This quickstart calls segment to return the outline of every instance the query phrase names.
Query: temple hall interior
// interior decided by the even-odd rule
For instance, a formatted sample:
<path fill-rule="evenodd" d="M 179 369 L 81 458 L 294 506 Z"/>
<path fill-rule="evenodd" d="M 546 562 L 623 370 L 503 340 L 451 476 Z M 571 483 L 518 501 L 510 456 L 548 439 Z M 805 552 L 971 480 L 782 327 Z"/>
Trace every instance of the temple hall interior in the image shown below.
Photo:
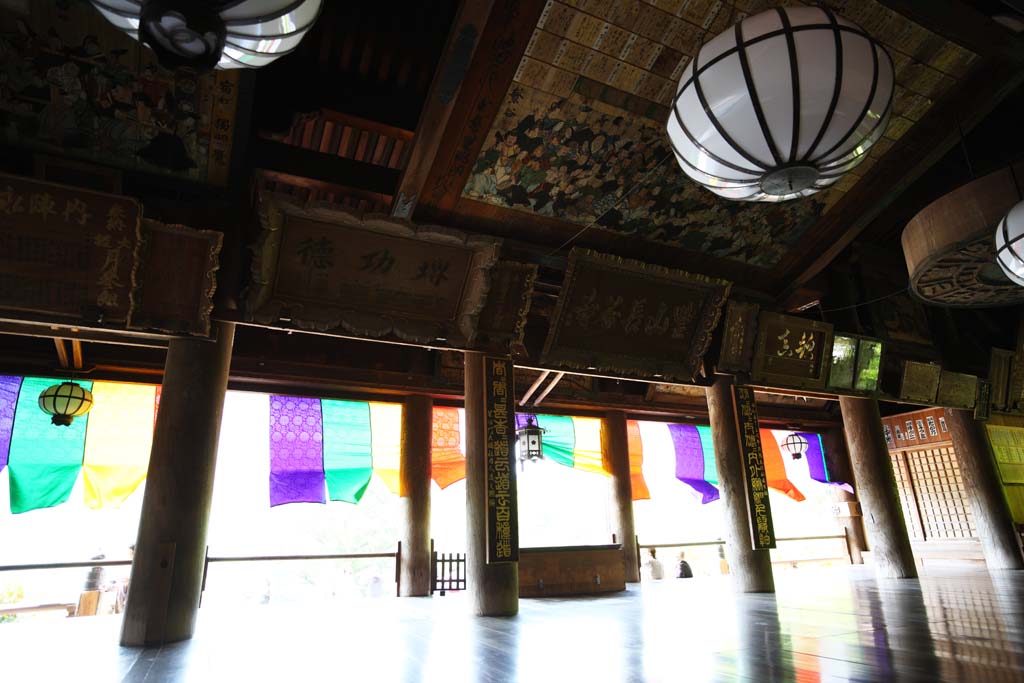
<path fill-rule="evenodd" d="M 1024 672 L 1024 0 L 0 0 L 0 680 L 62 683 L 353 680 L 379 682 L 640 681 L 1020 683 Z"/>

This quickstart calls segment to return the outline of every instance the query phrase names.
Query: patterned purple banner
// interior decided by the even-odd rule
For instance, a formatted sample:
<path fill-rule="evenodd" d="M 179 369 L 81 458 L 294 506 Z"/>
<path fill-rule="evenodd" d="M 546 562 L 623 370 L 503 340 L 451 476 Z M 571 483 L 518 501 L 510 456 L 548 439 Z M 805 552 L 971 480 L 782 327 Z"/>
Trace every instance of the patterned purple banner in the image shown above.
<path fill-rule="evenodd" d="M 719 498 L 719 492 L 717 488 L 705 480 L 705 468 L 703 448 L 698 430 L 694 425 L 670 424 L 668 426 L 673 443 L 676 459 L 676 478 L 689 486 L 700 496 L 702 504 L 707 504 Z"/>
<path fill-rule="evenodd" d="M 836 485 L 853 494 L 853 487 L 848 483 L 832 480 L 828 472 L 825 455 L 819 434 L 801 432 L 797 434 L 807 439 L 808 447 L 805 457 L 811 479 L 816 481 Z"/>
<path fill-rule="evenodd" d="M 22 377 L 0 375 L 0 472 L 7 466 L 13 430 L 15 411 L 22 381 Z"/>
<path fill-rule="evenodd" d="M 320 399 L 272 395 L 270 401 L 270 507 L 289 503 L 302 502 L 326 503 L 323 451 L 323 425 Z"/>

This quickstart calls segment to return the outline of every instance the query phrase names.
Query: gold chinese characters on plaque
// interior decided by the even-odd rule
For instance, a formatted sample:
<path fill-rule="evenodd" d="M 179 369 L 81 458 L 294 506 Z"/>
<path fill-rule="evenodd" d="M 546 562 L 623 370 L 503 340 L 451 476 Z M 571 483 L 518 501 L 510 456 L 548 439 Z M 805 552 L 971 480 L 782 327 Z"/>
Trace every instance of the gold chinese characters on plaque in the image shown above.
<path fill-rule="evenodd" d="M 764 384 L 786 386 L 809 389 L 825 387 L 833 345 L 833 329 L 831 324 L 768 312 L 761 312 L 758 330 L 758 338 L 752 375 L 755 380 Z"/>
<path fill-rule="evenodd" d="M 752 546 L 754 550 L 775 548 L 776 546 L 769 498 L 768 487 L 755 400 L 753 388 L 733 385 L 732 390 L 741 457 L 743 462 L 744 478 Z"/>
<path fill-rule="evenodd" d="M 484 397 L 487 519 L 486 535 L 488 563 L 516 562 L 519 557 L 516 493 L 517 492 L 514 447 L 516 429 L 514 380 L 512 360 L 507 357 L 485 356 L 483 360 L 485 383 Z"/>

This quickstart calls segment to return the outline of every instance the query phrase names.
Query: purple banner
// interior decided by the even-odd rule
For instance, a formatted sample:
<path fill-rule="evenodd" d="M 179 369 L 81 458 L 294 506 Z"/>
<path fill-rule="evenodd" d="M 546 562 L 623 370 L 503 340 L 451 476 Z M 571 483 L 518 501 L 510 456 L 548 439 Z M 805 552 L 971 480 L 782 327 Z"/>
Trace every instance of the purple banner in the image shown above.
<path fill-rule="evenodd" d="M 808 446 L 805 457 L 810 477 L 814 480 L 823 483 L 833 484 L 853 494 L 853 487 L 847 483 L 832 480 L 828 472 L 826 459 L 819 434 L 813 433 L 797 433 L 807 440 Z"/>
<path fill-rule="evenodd" d="M 271 395 L 270 401 L 270 507 L 289 503 L 302 502 L 326 503 L 323 455 L 323 424 L 320 400 L 287 396 Z"/>
<path fill-rule="evenodd" d="M 719 493 L 717 488 L 705 480 L 704 453 L 699 433 L 695 425 L 669 424 L 668 426 L 673 443 L 676 459 L 676 478 L 691 487 L 700 497 L 703 504 L 709 503 L 719 498 Z"/>
<path fill-rule="evenodd" d="M 15 411 L 22 381 L 22 377 L 0 375 L 0 472 L 7 466 L 13 430 Z"/>

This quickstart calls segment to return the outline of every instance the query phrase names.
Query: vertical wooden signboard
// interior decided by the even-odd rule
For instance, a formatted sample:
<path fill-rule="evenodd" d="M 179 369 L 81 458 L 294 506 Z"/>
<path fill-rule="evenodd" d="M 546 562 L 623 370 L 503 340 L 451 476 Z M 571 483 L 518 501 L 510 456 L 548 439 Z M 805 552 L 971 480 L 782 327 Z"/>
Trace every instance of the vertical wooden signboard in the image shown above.
<path fill-rule="evenodd" d="M 771 514 L 763 453 L 761 447 L 759 427 L 753 390 L 749 387 L 733 385 L 733 400 L 737 423 L 737 430 L 741 457 L 743 461 L 744 481 L 753 549 L 758 550 L 775 548 L 776 544 Z"/>
<path fill-rule="evenodd" d="M 515 430 L 513 365 L 508 357 L 486 356 L 484 360 L 485 366 L 485 385 L 484 398 L 486 441 L 487 563 L 516 562 L 519 558 L 516 486 L 516 476 L 514 464 L 514 442 Z"/>

